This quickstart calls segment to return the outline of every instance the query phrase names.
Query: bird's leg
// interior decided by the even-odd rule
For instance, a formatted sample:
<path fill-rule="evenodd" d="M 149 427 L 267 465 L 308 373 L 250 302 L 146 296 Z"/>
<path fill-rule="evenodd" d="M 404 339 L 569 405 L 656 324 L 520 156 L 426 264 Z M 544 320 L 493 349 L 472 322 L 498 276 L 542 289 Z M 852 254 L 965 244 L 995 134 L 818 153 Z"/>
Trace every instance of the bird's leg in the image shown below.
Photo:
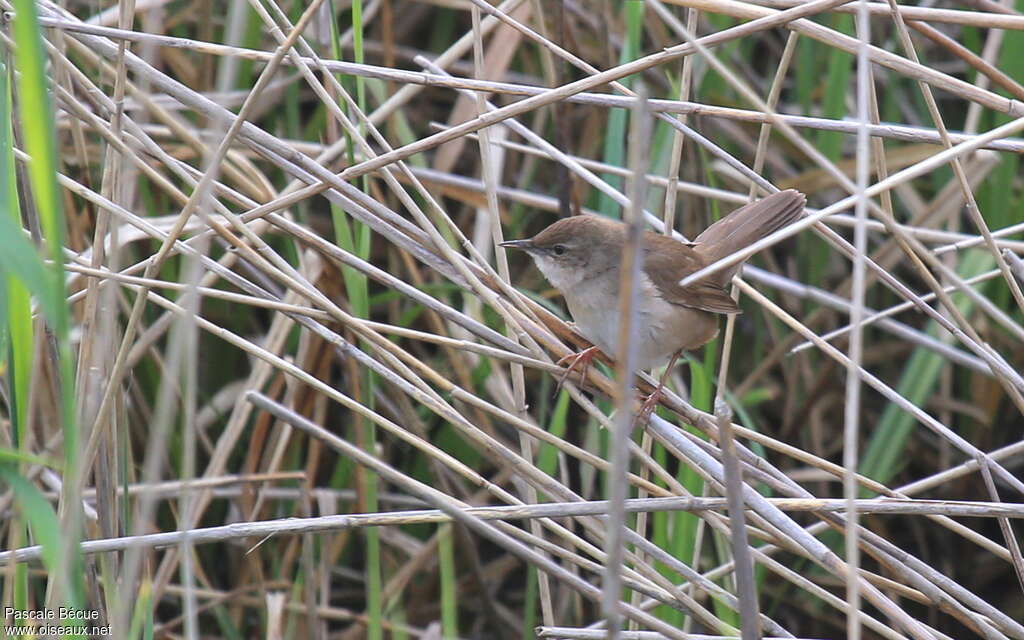
<path fill-rule="evenodd" d="M 561 365 L 569 361 L 569 366 L 560 377 L 557 384 L 557 388 L 561 389 L 571 373 L 579 366 L 580 370 L 581 381 L 585 381 L 590 367 L 594 358 L 600 350 L 597 346 L 592 346 L 577 353 L 570 354 L 558 360 L 556 364 Z"/>
<path fill-rule="evenodd" d="M 667 366 L 660 378 L 656 390 L 647 397 L 641 406 L 640 410 L 637 415 L 635 424 L 641 424 L 647 421 L 661 399 L 666 382 L 683 351 L 679 350 L 674 353 Z"/>

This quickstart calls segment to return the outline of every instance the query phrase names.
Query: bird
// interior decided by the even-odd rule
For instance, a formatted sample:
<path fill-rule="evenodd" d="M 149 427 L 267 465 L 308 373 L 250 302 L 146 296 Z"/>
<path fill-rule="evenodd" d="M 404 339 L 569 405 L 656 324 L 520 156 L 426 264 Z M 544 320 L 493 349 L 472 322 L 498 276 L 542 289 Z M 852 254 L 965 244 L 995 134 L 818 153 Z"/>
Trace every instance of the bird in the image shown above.
<path fill-rule="evenodd" d="M 720 316 L 742 313 L 727 287 L 744 262 L 742 261 L 687 286 L 680 286 L 680 281 L 704 267 L 745 248 L 801 217 L 807 199 L 795 190 L 783 190 L 736 209 L 708 227 L 689 244 L 665 235 L 647 231 L 641 235 L 642 265 L 638 294 L 639 305 L 634 322 L 635 361 L 638 370 L 650 370 L 669 364 L 656 391 L 645 401 L 641 414 L 650 412 L 661 394 L 667 376 L 682 353 L 699 347 L 717 337 Z M 526 252 L 549 282 L 563 295 L 576 330 L 594 346 L 560 360 L 559 365 L 571 361 L 559 384 L 580 365 L 582 378 L 599 350 L 610 357 L 618 353 L 620 274 L 622 255 L 628 231 L 626 223 L 599 215 L 581 214 L 558 220 L 530 238 L 501 242 L 501 246 Z"/>

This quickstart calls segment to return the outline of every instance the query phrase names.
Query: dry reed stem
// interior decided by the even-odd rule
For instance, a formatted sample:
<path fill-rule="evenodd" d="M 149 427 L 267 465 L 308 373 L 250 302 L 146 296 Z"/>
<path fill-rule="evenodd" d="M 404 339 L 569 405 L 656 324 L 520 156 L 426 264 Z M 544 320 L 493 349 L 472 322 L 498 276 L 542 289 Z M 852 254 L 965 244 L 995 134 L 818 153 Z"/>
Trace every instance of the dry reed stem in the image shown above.
<path fill-rule="evenodd" d="M 975 285 L 999 278 L 1022 305 L 1019 224 L 989 231 L 971 191 L 995 164 L 993 156 L 960 162 L 979 149 L 1020 152 L 1022 119 L 973 136 L 985 108 L 1020 116 L 1020 104 L 988 90 L 988 78 L 1015 93 L 1018 86 L 996 67 L 997 37 L 976 57 L 922 24 L 911 24 L 985 75 L 972 84 L 918 62 L 901 19 L 1020 30 L 1021 17 L 984 4 L 987 12 L 892 6 L 907 58 L 817 25 L 806 18 L 854 8 L 832 1 L 765 0 L 782 14 L 747 3 L 690 4 L 686 27 L 659 2 L 649 2 L 648 22 L 685 40 L 699 24 L 696 8 L 757 19 L 602 71 L 528 21 L 539 16 L 539 3 L 451 3 L 470 12 L 472 26 L 425 73 L 323 59 L 301 33 L 315 6 L 294 27 L 275 4 L 253 6 L 280 48 L 273 52 L 131 30 L 133 13 L 161 4 L 125 2 L 85 23 L 51 3 L 41 3 L 55 71 L 54 93 L 71 152 L 60 183 L 71 199 L 96 211 L 95 226 L 74 222 L 80 243 L 66 247 L 67 268 L 79 290 L 69 297 L 83 322 L 78 381 L 83 420 L 94 425 L 87 455 L 97 481 L 85 490 L 87 514 L 100 518 L 87 554 L 132 549 L 125 575 L 131 585 L 143 552 L 166 547 L 154 576 L 155 592 L 181 601 L 181 614 L 160 626 L 191 633 L 210 608 L 264 607 L 278 621 L 299 607 L 309 628 L 329 619 L 369 623 L 359 612 L 326 607 L 330 581 L 306 586 L 303 608 L 264 589 L 264 597 L 236 600 L 215 591 L 192 546 L 300 532 L 304 541 L 282 544 L 286 569 L 327 577 L 337 552 L 314 559 L 311 533 L 458 521 L 544 572 L 540 590 L 546 637 L 648 637 L 650 628 L 677 638 L 683 634 L 648 612 L 658 603 L 672 606 L 710 629 L 727 624 L 709 598 L 742 615 L 745 638 L 759 619 L 766 633 L 786 636 L 785 620 L 756 614 L 748 556 L 800 591 L 813 595 L 849 621 L 851 638 L 864 629 L 897 638 L 890 624 L 915 637 L 944 637 L 898 598 L 923 603 L 987 637 L 1024 637 L 1020 624 L 924 559 L 911 556 L 858 516 L 895 512 L 927 518 L 1024 573 L 1024 565 L 1008 519 L 1022 517 L 1018 503 L 999 503 L 999 488 L 1024 489 L 1009 469 L 1019 445 L 986 452 L 872 373 L 873 355 L 856 347 L 862 329 L 876 323 L 901 344 L 925 347 L 944 361 L 997 380 L 1020 407 L 1022 383 L 1007 345 L 1020 342 L 1024 328 Z M 746 280 L 849 313 L 851 326 L 818 336 L 798 314 L 738 281 L 751 300 L 851 372 L 848 423 L 855 426 L 861 378 L 968 458 L 894 490 L 803 448 L 703 413 L 670 392 L 663 405 L 720 442 L 722 449 L 655 418 L 641 445 L 622 438 L 629 412 L 627 367 L 614 382 L 596 373 L 587 381 L 601 396 L 620 398 L 619 428 L 573 383 L 566 388 L 581 417 L 618 435 L 611 463 L 573 441 L 549 434 L 529 406 L 528 372 L 560 373 L 552 361 L 577 343 L 559 319 L 513 288 L 516 278 L 500 251 L 490 260 L 512 202 L 555 211 L 565 203 L 503 182 L 504 158 L 552 159 L 621 204 L 642 212 L 645 198 L 614 189 L 598 173 L 625 176 L 637 187 L 665 188 L 665 208 L 643 212 L 671 234 L 678 191 L 734 203 L 772 185 L 761 175 L 772 130 L 803 146 L 808 163 L 852 194 L 730 260 L 740 260 L 810 226 L 905 300 L 875 313 L 865 305 L 865 278 L 831 291 L 761 269 L 747 268 Z M 621 169 L 546 142 L 543 132 L 515 121 L 544 106 L 565 104 L 597 108 L 648 108 L 673 129 L 668 177 L 652 175 L 638 160 Z M 855 122 L 775 112 L 798 32 L 862 56 L 857 103 L 872 108 Z M 318 445 L 299 440 L 288 425 L 299 426 L 396 483 L 398 503 L 420 493 L 441 510 L 276 520 L 263 515 L 282 499 L 305 516 L 314 496 L 327 511 L 344 495 L 314 488 Z M 155 429 L 140 480 L 123 492 L 102 467 L 131 405 L 154 411 L 126 381 L 149 358 L 167 378 L 159 387 Z M 734 556 L 701 573 L 650 542 L 643 517 L 630 529 L 624 514 L 689 509 L 713 532 L 734 533 Z M 351 136 L 356 160 L 344 165 L 345 140 L 316 144 L 270 133 L 253 125 L 291 79 L 277 80 L 275 66 L 296 70 L 335 129 Z M 400 442 L 427 461 L 449 495 L 422 485 L 321 429 L 332 404 L 376 422 L 388 447 Z M 428 330 L 358 316 L 322 291 L 329 265 L 354 269 L 402 302 L 429 310 Z M 922 206 L 908 224 L 895 224 L 890 191 L 912 203 L 915 180 L 951 162 L 956 174 L 944 194 L 960 189 L 978 233 L 937 228 Z M 474 117 L 410 142 L 379 128 L 427 86 L 436 92 L 455 88 L 477 102 Z M 374 263 L 326 241 L 293 212 L 322 192 L 406 262 Z M 199 328 L 253 359 L 250 371 L 231 382 L 260 407 L 221 394 L 200 411 L 196 396 Z M 707 48 L 756 36 L 777 25 L 791 29 L 767 98 L 741 80 L 750 69 L 719 61 Z M 919 82 L 936 128 L 880 123 L 867 61 Z M 515 83 L 482 79 L 507 67 L 488 68 L 487 38 L 539 50 L 546 78 L 557 78 L 556 55 L 578 64 L 586 77 L 545 89 L 522 72 Z M 195 90 L 179 82 L 190 70 L 185 51 L 209 60 L 263 64 L 258 83 L 247 93 Z M 590 474 L 619 478 L 612 504 L 592 501 L 565 477 L 550 478 L 537 467 L 540 442 Z M 601 598 L 589 579 L 604 574 L 610 628 L 555 629 L 566 584 L 591 601 Z M 482 180 L 406 162 L 444 142 L 478 140 Z M 857 181 L 847 178 L 848 168 L 810 152 L 795 127 L 860 134 Z M 635 100 L 617 80 L 683 58 L 679 100 Z M 751 166 L 697 131 L 697 116 L 761 125 Z M 742 109 L 688 101 L 697 55 L 728 80 L 754 108 Z M 681 177 L 682 155 L 696 145 L 741 177 L 740 191 L 703 187 Z M 724 498 L 682 497 L 687 491 L 649 447 L 657 439 L 682 464 L 696 464 L 711 490 L 747 503 L 723 515 Z M 174 531 L 117 538 L 119 500 L 135 500 L 138 533 L 152 526 L 157 506 L 173 490 L 182 491 Z M 876 620 L 793 567 L 785 552 L 810 559 L 877 606 L 884 616 Z M 170 478 L 158 455 L 181 404 L 187 458 L 207 457 L 205 469 Z M 903 500 L 979 470 L 993 503 Z M 448 425 L 501 471 L 482 473 L 431 439 L 423 417 Z M 380 381 L 376 403 L 326 381 L 321 365 L 335 357 L 351 371 L 372 370 Z M 818 499 L 782 471 L 796 463 L 846 481 L 847 502 Z M 945 150 L 888 175 L 882 140 L 942 144 Z M 272 315 L 259 337 L 241 336 L 209 312 L 213 302 Z M 374 98 L 377 110 L 363 113 L 333 73 L 385 80 L 401 88 Z M 134 171 L 178 210 L 162 221 L 140 213 L 128 183 Z M 965 134 L 948 133 L 930 86 L 941 87 L 969 104 Z M 855 554 L 847 564 L 813 537 L 828 525 L 848 533 L 850 554 L 862 553 L 886 573 L 861 570 Z M 888 317 L 909 307 L 921 310 L 961 341 L 955 346 Z M 435 535 L 410 552 L 410 566 L 387 582 L 386 597 L 397 597 L 437 547 Z M 955 273 L 956 252 L 970 247 L 993 256 L 997 269 L 967 278 Z M 204 527 L 213 498 L 238 500 L 249 523 Z M 253 418 L 269 427 L 240 474 L 228 470 Z M 950 293 L 965 292 L 989 321 L 1005 330 L 996 344 L 972 316 L 957 315 Z M 491 238 L 468 233 L 454 201 L 468 203 L 489 220 Z M 1006 547 L 952 518 L 995 517 L 1002 528 Z M 867 232 L 897 239 L 903 253 L 885 250 L 866 258 L 864 238 Z M 932 291 L 917 295 L 895 271 L 906 260 L 927 280 Z M 302 477 L 308 490 L 222 487 Z M 177 283 L 157 269 L 176 255 L 195 268 Z M 728 366 L 736 325 L 729 321 L 718 393 L 730 391 Z M 98 153 L 108 154 L 99 186 L 77 173 Z M 474 302 L 465 305 L 421 286 L 435 277 Z M 287 451 L 309 446 L 306 472 L 288 473 Z M 212 442 L 202 412 L 231 410 Z M 294 264 L 278 253 L 271 234 L 302 246 Z M 38 559 L 38 547 L 0 552 L 4 563 Z M 865 176 L 867 135 L 872 137 L 878 180 L 869 185 Z M 470 371 L 487 358 L 494 378 L 475 389 Z M 473 50 L 472 79 L 449 76 L 461 57 Z M 451 380 L 428 349 L 443 346 L 457 372 Z M 128 47 L 163 51 L 167 67 L 157 67 Z M 244 582 L 264 570 L 256 549 L 239 577 Z M 527 97 L 497 108 L 486 103 L 484 93 Z M 758 456 L 732 434 L 778 452 L 778 459 Z M 364 18 L 379 21 L 391 2 L 371 2 Z M 804 528 L 785 513 L 800 509 L 820 520 Z M 849 357 L 827 343 L 853 331 Z M 486 597 L 488 615 L 509 617 L 504 602 Z M 881 196 L 873 222 L 863 217 L 865 197 Z M 765 499 L 751 489 L 758 482 L 790 498 Z M 854 501 L 860 487 L 898 498 Z M 740 597 L 714 582 L 736 572 Z M 858 240 L 850 245 L 830 227 L 853 226 Z M 62 483 L 51 471 L 34 467 L 28 477 Z M 888 16 L 886 4 L 861 2 L 866 13 Z M 587 93 L 607 82 L 626 96 Z M 182 108 L 209 120 L 198 127 L 183 117 Z M 367 193 L 351 184 L 358 176 L 373 176 Z M 499 122 L 527 142 L 501 139 Z M 103 325 L 103 313 L 117 313 L 127 323 Z M 657 498 L 626 500 L 632 487 Z M 454 491 L 463 484 L 476 495 L 464 501 Z M 788 346 L 766 360 L 765 371 L 778 363 Z M 412 625 L 400 625 L 418 638 L 431 633 Z M 613 620 L 618 611 L 631 620 L 627 630 Z M 287 344 L 289 332 L 299 333 L 297 351 Z M 278 191 L 276 170 L 292 181 Z M 231 247 L 216 259 L 208 247 Z M 527 529 L 506 520 L 530 518 Z M 399 548 L 397 532 L 384 545 Z M 857 202 L 858 216 L 842 215 Z"/>

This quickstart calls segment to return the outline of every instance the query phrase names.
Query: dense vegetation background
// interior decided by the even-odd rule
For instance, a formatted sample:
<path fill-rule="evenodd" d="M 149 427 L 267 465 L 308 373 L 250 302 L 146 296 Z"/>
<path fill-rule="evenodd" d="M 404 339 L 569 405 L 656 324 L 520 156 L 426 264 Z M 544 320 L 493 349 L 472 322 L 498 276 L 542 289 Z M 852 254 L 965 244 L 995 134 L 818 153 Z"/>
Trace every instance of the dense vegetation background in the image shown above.
<path fill-rule="evenodd" d="M 115 638 L 601 638 L 621 624 L 628 638 L 754 635 L 758 613 L 764 635 L 824 638 L 1024 638 L 1024 564 L 1012 520 L 1021 517 L 1024 386 L 1021 137 L 1024 126 L 1024 17 L 1012 1 L 897 3 L 778 0 L 504 0 L 230 1 L 124 0 L 120 3 L 1 1 L 0 244 L 4 427 L 0 434 L 0 564 L 3 604 L 27 612 L 71 606 L 94 612 Z M 650 423 L 628 431 L 633 396 L 622 397 L 610 365 L 559 388 L 557 360 L 579 347 L 560 299 L 523 255 L 506 255 L 497 242 L 531 235 L 559 217 L 583 210 L 621 218 L 640 213 L 689 237 L 751 198 L 789 187 L 807 193 L 809 217 L 752 260 L 735 286 L 744 313 L 671 375 L 670 393 Z M 634 503 L 599 503 L 624 486 Z"/>

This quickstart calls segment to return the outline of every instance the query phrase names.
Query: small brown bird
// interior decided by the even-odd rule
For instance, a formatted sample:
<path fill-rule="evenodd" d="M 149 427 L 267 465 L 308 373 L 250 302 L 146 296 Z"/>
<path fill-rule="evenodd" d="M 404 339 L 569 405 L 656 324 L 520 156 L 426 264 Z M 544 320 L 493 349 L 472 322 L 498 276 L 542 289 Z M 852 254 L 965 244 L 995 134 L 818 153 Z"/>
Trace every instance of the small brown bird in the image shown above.
<path fill-rule="evenodd" d="M 642 239 L 643 261 L 636 329 L 637 364 L 640 369 L 653 369 L 671 361 L 672 366 L 683 351 L 694 349 L 713 339 L 719 331 L 719 315 L 741 313 L 726 287 L 742 262 L 686 287 L 678 286 L 681 279 L 716 261 L 746 247 L 797 219 L 803 211 L 806 197 L 794 190 L 785 190 L 739 208 L 706 229 L 689 245 L 660 234 L 645 232 Z M 501 246 L 527 251 L 548 281 L 562 293 L 578 330 L 600 350 L 614 356 L 617 352 L 619 315 L 618 306 L 622 253 L 627 231 L 625 223 L 593 215 L 579 215 L 557 221 L 532 238 L 505 242 Z M 593 347 L 575 355 L 566 375 L 581 363 L 585 368 L 596 353 Z"/>

